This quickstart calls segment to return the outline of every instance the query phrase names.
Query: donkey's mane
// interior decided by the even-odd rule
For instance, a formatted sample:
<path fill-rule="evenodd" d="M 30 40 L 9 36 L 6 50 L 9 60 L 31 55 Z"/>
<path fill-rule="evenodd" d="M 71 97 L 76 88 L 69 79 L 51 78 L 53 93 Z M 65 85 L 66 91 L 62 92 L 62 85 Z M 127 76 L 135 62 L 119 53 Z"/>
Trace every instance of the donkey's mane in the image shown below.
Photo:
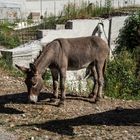
<path fill-rule="evenodd" d="M 39 52 L 38 56 L 34 59 L 34 64 L 36 61 L 40 56 L 43 51 L 44 47 L 43 48 L 43 49 L 39 51 Z"/>
<path fill-rule="evenodd" d="M 49 44 L 51 44 L 51 42 L 49 43 L 42 47 L 42 50 L 40 50 L 38 56 L 34 59 L 34 63 L 35 63 L 42 53 L 43 52 L 49 50 L 45 48 L 48 48 Z"/>

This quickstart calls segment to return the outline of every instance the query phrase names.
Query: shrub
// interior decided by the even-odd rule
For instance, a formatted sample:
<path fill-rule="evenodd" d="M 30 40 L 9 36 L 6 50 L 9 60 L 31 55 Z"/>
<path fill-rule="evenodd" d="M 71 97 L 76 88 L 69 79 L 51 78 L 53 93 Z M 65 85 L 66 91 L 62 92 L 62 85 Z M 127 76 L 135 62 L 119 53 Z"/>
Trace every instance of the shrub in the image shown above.
<path fill-rule="evenodd" d="M 70 19 L 78 19 L 89 18 L 89 13 L 87 5 L 87 3 L 81 2 L 83 3 L 79 6 L 78 6 L 74 3 L 68 3 L 68 5 L 65 5 L 63 10 L 63 14 L 65 18 Z"/>
<path fill-rule="evenodd" d="M 0 44 L 3 45 L 8 48 L 13 48 L 18 46 L 19 44 L 20 46 L 20 41 L 18 36 L 16 34 L 10 27 L 11 24 L 7 22 L 2 23 L 1 21 L 0 26 Z"/>
<path fill-rule="evenodd" d="M 106 95 L 112 97 L 124 99 L 140 99 L 140 80 L 136 79 L 135 73 L 136 67 L 136 61 L 133 59 L 132 54 L 127 51 L 124 51 L 119 54 L 120 55 L 115 56 L 115 57 L 113 60 L 108 63 L 108 67 L 107 68 L 105 80 L 106 80 L 105 91 Z"/>
<path fill-rule="evenodd" d="M 120 30 L 119 35 L 116 41 L 117 47 L 116 45 L 115 53 L 119 54 L 120 52 L 124 50 L 128 50 L 129 52 L 133 52 L 134 48 L 135 50 L 139 44 L 138 33 L 138 29 L 140 26 L 140 12 L 136 12 L 138 13 L 132 15 L 125 20 L 124 27 Z"/>
<path fill-rule="evenodd" d="M 68 19 L 82 19 L 95 17 L 99 16 L 103 16 L 105 14 L 110 14 L 108 13 L 113 12 L 113 10 L 112 5 L 110 0 L 107 0 L 107 1 L 104 6 L 101 6 L 95 5 L 92 3 L 82 2 L 80 6 L 75 5 L 77 4 L 72 3 L 68 3 L 68 5 L 65 5 L 63 11 L 63 16 Z"/>

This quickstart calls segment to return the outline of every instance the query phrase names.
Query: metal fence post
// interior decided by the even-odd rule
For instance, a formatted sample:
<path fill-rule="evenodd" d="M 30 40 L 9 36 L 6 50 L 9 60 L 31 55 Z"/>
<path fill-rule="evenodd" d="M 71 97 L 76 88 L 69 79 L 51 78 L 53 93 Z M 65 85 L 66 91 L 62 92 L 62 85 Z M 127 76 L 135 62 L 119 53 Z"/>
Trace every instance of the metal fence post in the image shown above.
<path fill-rule="evenodd" d="M 109 21 L 109 25 L 108 38 L 108 44 L 110 48 L 111 43 L 110 45 L 111 37 L 111 32 L 112 22 L 112 18 L 110 18 Z"/>

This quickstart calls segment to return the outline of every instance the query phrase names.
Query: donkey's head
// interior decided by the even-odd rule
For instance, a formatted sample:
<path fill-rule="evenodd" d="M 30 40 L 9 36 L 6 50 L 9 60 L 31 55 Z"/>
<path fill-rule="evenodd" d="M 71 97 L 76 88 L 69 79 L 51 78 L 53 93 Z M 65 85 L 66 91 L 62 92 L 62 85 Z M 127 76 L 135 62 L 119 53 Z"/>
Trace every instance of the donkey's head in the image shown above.
<path fill-rule="evenodd" d="M 30 67 L 28 68 L 23 67 L 16 65 L 14 65 L 24 73 L 26 74 L 25 85 L 26 83 L 28 94 L 29 100 L 34 103 L 36 103 L 38 100 L 38 96 L 43 86 L 43 80 L 41 74 L 39 74 L 34 64 L 30 64 Z"/>

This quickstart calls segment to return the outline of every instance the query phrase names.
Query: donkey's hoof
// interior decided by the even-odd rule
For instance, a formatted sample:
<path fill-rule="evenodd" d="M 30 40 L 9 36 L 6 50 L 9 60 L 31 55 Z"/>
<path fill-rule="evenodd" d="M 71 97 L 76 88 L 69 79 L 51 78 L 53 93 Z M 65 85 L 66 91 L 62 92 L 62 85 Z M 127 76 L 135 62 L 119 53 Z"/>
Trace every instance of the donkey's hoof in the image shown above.
<path fill-rule="evenodd" d="M 64 100 L 60 100 L 58 103 L 58 107 L 60 107 L 64 106 Z"/>
<path fill-rule="evenodd" d="M 55 98 L 50 98 L 49 102 L 52 102 L 54 103 L 58 100 Z"/>
<path fill-rule="evenodd" d="M 92 103 L 96 103 L 96 100 L 94 98 L 90 98 L 89 102 Z"/>
<path fill-rule="evenodd" d="M 90 93 L 88 97 L 89 98 L 94 98 L 94 94 L 92 93 Z"/>
<path fill-rule="evenodd" d="M 101 98 L 100 97 L 96 97 L 95 101 L 97 102 L 101 100 Z"/>

